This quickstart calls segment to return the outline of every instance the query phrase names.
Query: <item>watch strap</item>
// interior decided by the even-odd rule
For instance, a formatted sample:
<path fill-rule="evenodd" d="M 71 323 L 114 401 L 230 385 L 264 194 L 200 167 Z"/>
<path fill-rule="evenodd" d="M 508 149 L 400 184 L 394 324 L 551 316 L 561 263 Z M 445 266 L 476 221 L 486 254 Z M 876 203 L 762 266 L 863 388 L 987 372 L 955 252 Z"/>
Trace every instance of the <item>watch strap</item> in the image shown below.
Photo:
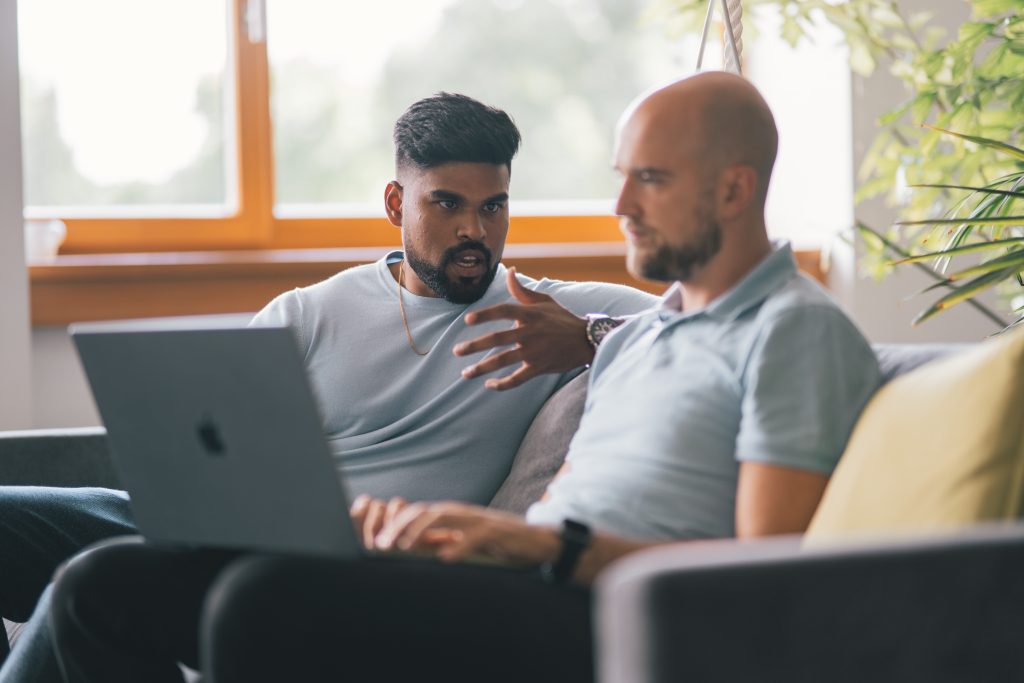
<path fill-rule="evenodd" d="M 540 569 L 542 578 L 549 583 L 556 584 L 566 583 L 573 575 L 581 557 L 590 544 L 592 534 L 589 526 L 584 523 L 569 519 L 565 519 L 559 531 L 559 537 L 562 543 L 558 557 L 552 562 L 544 563 Z"/>

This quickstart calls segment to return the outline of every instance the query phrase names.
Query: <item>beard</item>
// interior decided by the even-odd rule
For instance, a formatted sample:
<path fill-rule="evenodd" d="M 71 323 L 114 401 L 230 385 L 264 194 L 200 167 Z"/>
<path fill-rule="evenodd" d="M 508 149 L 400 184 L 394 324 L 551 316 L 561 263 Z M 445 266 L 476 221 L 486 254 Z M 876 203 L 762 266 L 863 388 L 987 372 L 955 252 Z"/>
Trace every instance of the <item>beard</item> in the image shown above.
<path fill-rule="evenodd" d="M 645 256 L 635 253 L 631 257 L 631 269 L 640 277 L 651 280 L 663 282 L 679 281 L 683 283 L 692 277 L 694 270 L 707 264 L 720 251 L 722 239 L 721 226 L 706 207 L 698 208 L 695 223 L 698 228 L 696 235 L 685 244 L 679 245 L 661 244 Z"/>
<path fill-rule="evenodd" d="M 468 241 L 450 248 L 443 253 L 439 263 L 435 264 L 419 257 L 415 250 L 407 245 L 405 251 L 406 260 L 419 279 L 441 298 L 456 304 L 468 304 L 476 302 L 486 293 L 496 274 L 498 263 L 493 261 L 493 253 L 480 241 Z M 484 273 L 477 277 L 450 277 L 447 272 L 448 268 L 461 253 L 470 250 L 480 251 L 484 259 Z"/>

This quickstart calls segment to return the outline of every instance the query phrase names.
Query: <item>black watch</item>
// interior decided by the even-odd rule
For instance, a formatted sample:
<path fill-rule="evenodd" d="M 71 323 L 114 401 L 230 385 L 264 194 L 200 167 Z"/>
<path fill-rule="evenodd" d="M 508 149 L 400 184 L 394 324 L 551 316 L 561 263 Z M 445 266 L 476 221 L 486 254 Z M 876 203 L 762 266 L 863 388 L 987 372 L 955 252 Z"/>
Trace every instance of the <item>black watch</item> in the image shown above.
<path fill-rule="evenodd" d="M 612 317 L 602 314 L 587 314 L 585 317 L 587 321 L 586 332 L 587 340 L 595 351 L 607 334 L 614 329 L 625 322 L 625 319 Z"/>
<path fill-rule="evenodd" d="M 564 584 L 572 577 L 582 554 L 589 547 L 591 539 L 591 531 L 589 525 L 570 519 L 565 519 L 558 534 L 563 544 L 557 558 L 554 562 L 547 562 L 540 566 L 541 577 L 547 582 L 554 584 Z"/>

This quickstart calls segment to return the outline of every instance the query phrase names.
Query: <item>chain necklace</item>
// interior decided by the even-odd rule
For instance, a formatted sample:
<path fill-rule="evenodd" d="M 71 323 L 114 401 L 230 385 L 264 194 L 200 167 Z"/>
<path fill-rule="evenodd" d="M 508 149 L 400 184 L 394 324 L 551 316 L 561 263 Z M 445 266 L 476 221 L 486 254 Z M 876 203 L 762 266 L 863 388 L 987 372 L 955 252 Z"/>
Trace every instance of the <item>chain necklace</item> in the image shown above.
<path fill-rule="evenodd" d="M 428 355 L 432 348 L 425 351 L 420 351 L 415 344 L 408 324 L 403 300 L 402 289 L 402 284 L 404 272 L 404 262 L 399 262 L 398 292 L 398 297 L 400 308 L 402 322 L 409 345 L 413 352 L 422 357 Z"/>

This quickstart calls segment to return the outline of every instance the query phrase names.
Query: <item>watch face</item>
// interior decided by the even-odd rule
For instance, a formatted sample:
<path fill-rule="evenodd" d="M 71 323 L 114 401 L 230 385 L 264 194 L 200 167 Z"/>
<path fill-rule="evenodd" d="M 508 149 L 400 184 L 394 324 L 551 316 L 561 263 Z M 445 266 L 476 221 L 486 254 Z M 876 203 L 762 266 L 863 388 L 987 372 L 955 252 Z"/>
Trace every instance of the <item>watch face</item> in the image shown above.
<path fill-rule="evenodd" d="M 599 345 L 607 334 L 618 326 L 619 321 L 612 318 L 597 318 L 590 321 L 590 335 L 595 345 Z"/>

